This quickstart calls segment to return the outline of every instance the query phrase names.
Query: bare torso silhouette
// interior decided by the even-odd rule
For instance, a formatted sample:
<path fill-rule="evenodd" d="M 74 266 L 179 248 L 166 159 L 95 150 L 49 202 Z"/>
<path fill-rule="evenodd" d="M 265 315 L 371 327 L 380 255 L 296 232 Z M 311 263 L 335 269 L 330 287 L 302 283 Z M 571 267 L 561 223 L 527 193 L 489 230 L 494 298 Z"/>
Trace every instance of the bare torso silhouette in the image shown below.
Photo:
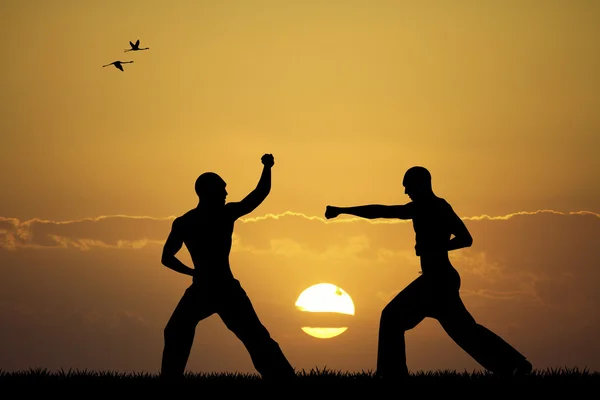
<path fill-rule="evenodd" d="M 194 267 L 194 282 L 201 283 L 215 283 L 227 279 L 233 279 L 229 258 L 232 242 L 232 236 L 236 219 L 233 213 L 233 208 L 230 204 L 215 210 L 197 208 L 193 209 L 176 219 L 175 223 L 183 241 L 190 254 Z"/>
<path fill-rule="evenodd" d="M 264 166 L 257 188 L 239 202 L 226 203 L 226 184 L 216 173 L 204 173 L 196 180 L 196 191 L 200 199 L 198 206 L 175 219 L 163 249 L 162 264 L 175 271 L 192 276 L 192 283 L 187 289 L 177 305 L 164 330 L 164 345 L 161 372 L 161 377 L 168 380 L 182 379 L 194 339 L 197 323 L 214 314 L 218 314 L 229 330 L 239 338 L 247 349 L 257 371 L 266 379 L 295 379 L 295 372 L 278 345 L 260 321 L 249 298 L 239 282 L 232 274 L 229 258 L 235 221 L 258 207 L 270 192 L 271 180 L 271 168 L 274 162 L 272 155 L 266 154 L 261 158 Z M 185 265 L 174 255 L 185 245 L 191 256 L 194 268 Z"/>
<path fill-rule="evenodd" d="M 420 257 L 421 266 L 423 274 L 434 274 L 440 272 L 446 272 L 447 268 L 453 268 L 449 259 L 447 247 L 447 243 L 458 228 L 456 222 L 456 216 L 450 204 L 443 199 L 438 197 L 433 198 L 419 203 L 408 203 L 406 206 L 411 208 L 412 220 L 413 228 L 415 232 L 415 249 L 416 255 Z"/>

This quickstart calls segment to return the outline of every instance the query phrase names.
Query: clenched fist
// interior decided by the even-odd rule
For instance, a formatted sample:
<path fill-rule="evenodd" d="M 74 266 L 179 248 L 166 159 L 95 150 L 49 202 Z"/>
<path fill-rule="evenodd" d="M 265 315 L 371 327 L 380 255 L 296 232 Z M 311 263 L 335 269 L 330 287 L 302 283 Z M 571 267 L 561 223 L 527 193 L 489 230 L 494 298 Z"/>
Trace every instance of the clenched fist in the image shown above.
<path fill-rule="evenodd" d="M 264 154 L 261 158 L 262 163 L 267 167 L 272 167 L 274 164 L 274 158 L 272 154 Z"/>
<path fill-rule="evenodd" d="M 325 217 L 328 219 L 336 218 L 340 213 L 340 211 L 338 207 L 331 206 L 327 206 L 326 209 L 325 213 Z"/>

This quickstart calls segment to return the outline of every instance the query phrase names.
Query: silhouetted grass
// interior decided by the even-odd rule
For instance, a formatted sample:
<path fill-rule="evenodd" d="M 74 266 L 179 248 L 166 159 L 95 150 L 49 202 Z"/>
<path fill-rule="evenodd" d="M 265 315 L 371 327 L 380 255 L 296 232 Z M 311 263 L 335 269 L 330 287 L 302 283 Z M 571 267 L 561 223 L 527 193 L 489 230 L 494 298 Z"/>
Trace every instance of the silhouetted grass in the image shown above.
<path fill-rule="evenodd" d="M 42 389 L 47 396 L 52 388 L 57 389 L 61 395 L 80 390 L 78 396 L 105 393 L 123 394 L 122 386 L 133 386 L 137 395 L 172 394 L 185 386 L 185 393 L 192 392 L 199 396 L 211 393 L 210 399 L 233 394 L 244 397 L 259 395 L 280 398 L 304 398 L 312 400 L 329 397 L 324 393 L 331 393 L 357 396 L 363 389 L 370 399 L 377 394 L 387 397 L 390 391 L 400 397 L 403 393 L 412 392 L 422 395 L 436 393 L 464 395 L 476 393 L 477 397 L 502 392 L 518 398 L 564 393 L 573 396 L 580 388 L 583 397 L 589 386 L 599 387 L 600 381 L 600 372 L 591 372 L 586 369 L 566 368 L 535 370 L 527 376 L 507 378 L 500 378 L 486 372 L 458 372 L 449 370 L 435 371 L 420 371 L 412 373 L 405 382 L 382 382 L 370 371 L 355 373 L 316 368 L 309 371 L 297 371 L 297 381 L 283 385 L 264 382 L 257 374 L 227 373 L 187 373 L 180 385 L 165 385 L 160 382 L 158 375 L 144 372 L 124 373 L 108 371 L 67 370 L 51 371 L 45 369 L 32 369 L 15 372 L 0 371 L 0 387 L 19 387 L 19 393 L 24 396 L 24 388 L 31 390 Z M 119 386 L 119 392 L 110 391 L 114 386 Z"/>
<path fill-rule="evenodd" d="M 545 370 L 535 370 L 530 374 L 526 376 L 507 379 L 499 378 L 490 373 L 477 371 L 471 372 L 466 371 L 458 372 L 449 370 L 433 371 L 419 371 L 411 373 L 406 383 L 423 383 L 447 381 L 452 382 L 482 383 L 503 381 L 536 382 L 587 382 L 600 383 L 600 373 L 577 368 L 552 368 Z M 33 368 L 28 370 L 9 372 L 0 369 L 0 383 L 86 383 L 90 382 L 107 383 L 117 382 L 134 383 L 145 383 L 158 382 L 158 375 L 146 372 L 138 372 L 128 373 L 108 371 L 66 370 L 51 371 L 47 369 Z M 298 383 L 322 382 L 323 383 L 378 382 L 373 372 L 369 371 L 357 372 L 347 372 L 316 368 L 309 371 L 302 370 L 297 371 Z M 186 373 L 184 382 L 199 384 L 215 382 L 224 382 L 232 384 L 263 381 L 258 374 L 233 373 Z"/>

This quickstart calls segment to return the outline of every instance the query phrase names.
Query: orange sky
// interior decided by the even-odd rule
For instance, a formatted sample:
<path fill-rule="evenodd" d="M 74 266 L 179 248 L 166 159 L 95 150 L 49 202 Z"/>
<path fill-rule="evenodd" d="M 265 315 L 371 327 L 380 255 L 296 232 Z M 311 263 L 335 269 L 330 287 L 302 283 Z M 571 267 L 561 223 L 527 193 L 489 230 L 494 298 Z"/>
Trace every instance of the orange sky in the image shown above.
<path fill-rule="evenodd" d="M 374 368 L 378 318 L 385 303 L 419 274 L 410 224 L 373 224 L 366 221 L 327 223 L 321 219 L 326 205 L 396 204 L 408 201 L 400 182 L 405 169 L 418 164 L 431 169 L 435 193 L 448 200 L 474 233 L 474 246 L 452 254 L 462 278 L 464 300 L 476 319 L 504 337 L 532 360 L 535 368 L 578 365 L 600 370 L 600 348 L 592 344 L 600 332 L 598 284 L 600 189 L 599 181 L 600 71 L 600 4 L 590 1 L 379 1 L 175 1 L 6 1 L 0 5 L 0 46 L 5 61 L 0 66 L 0 262 L 0 323 L 5 326 L 0 343 L 0 370 L 32 367 L 158 370 L 162 342 L 162 328 L 189 280 L 160 266 L 160 253 L 171 219 L 197 204 L 192 184 L 201 171 L 216 171 L 227 181 L 230 201 L 239 200 L 255 186 L 261 170 L 260 155 L 274 153 L 273 193 L 245 222 L 237 222 L 232 265 L 263 321 L 297 368 L 327 367 L 360 371 Z M 319 282 L 332 282 L 350 293 L 357 309 L 348 331 L 328 341 L 311 338 L 299 329 L 304 319 L 293 306 L 302 289 Z M 214 317 L 200 324 L 189 367 L 193 371 L 254 370 L 240 342 Z M 448 338 L 435 321 L 426 320 L 408 335 L 409 369 L 473 369 L 479 366 Z M 124 53 L 129 41 L 139 40 L 149 51 Z M 123 71 L 101 66 L 116 60 L 133 60 Z M 282 217 L 253 220 L 271 213 Z"/>

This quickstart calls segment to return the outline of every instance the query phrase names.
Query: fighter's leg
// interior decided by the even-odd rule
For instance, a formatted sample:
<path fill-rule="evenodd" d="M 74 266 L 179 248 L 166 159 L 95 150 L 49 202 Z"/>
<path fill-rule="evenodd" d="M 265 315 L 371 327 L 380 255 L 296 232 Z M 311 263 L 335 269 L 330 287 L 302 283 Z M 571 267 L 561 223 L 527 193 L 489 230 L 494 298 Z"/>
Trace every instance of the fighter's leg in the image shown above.
<path fill-rule="evenodd" d="M 498 375 L 507 375 L 519 370 L 531 371 L 531 364 L 513 347 L 500 337 L 487 328 L 477 323 L 473 317 L 466 308 L 457 291 L 440 302 L 441 308 L 438 319 L 443 328 L 454 341 L 481 365 L 486 369 Z"/>
<path fill-rule="evenodd" d="M 164 344 L 161 367 L 161 378 L 167 380 L 183 378 L 185 369 L 191 350 L 194 339 L 195 331 L 197 324 L 202 320 L 214 313 L 208 301 L 205 300 L 196 285 L 191 285 L 185 292 L 171 316 L 164 330 Z"/>
<path fill-rule="evenodd" d="M 427 315 L 426 299 L 428 288 L 428 283 L 421 275 L 399 293 L 395 298 L 388 303 L 381 313 L 379 331 L 377 361 L 377 375 L 383 378 L 395 378 L 408 376 L 408 370 L 406 359 L 405 332 L 416 327 Z"/>
<path fill-rule="evenodd" d="M 217 312 L 225 324 L 242 342 L 248 351 L 254 366 L 264 379 L 268 380 L 275 379 L 291 379 L 296 377 L 294 369 L 284 355 L 279 345 L 270 335 L 268 331 L 261 322 L 248 296 L 237 280 L 227 292 L 227 296 L 219 307 Z"/>

